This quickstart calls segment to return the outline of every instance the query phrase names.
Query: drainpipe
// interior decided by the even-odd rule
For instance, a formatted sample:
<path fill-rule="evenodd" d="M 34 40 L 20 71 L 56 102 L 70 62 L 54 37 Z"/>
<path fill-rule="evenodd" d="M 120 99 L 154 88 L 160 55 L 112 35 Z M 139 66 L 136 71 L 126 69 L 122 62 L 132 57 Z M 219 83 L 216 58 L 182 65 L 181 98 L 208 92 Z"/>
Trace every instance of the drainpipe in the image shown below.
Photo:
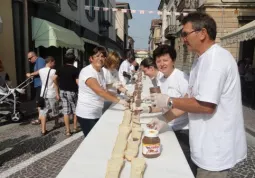
<path fill-rule="evenodd" d="M 24 59 L 27 59 L 27 54 L 29 51 L 29 40 L 28 23 L 28 1 L 26 0 L 23 1 L 24 15 Z M 25 64 L 25 68 L 26 72 L 29 72 L 30 70 L 30 68 L 28 60 L 24 60 L 26 61 Z M 31 98 L 31 89 L 29 86 L 27 89 L 27 96 L 30 101 Z"/>

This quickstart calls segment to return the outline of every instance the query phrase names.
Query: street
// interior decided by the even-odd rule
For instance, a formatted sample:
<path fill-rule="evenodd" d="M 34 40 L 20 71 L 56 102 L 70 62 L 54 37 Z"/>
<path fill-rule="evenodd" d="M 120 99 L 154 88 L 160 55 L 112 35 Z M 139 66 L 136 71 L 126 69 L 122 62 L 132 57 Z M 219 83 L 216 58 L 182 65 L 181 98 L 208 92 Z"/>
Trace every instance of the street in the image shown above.
<path fill-rule="evenodd" d="M 32 125 L 28 122 L 2 125 L 0 131 L 0 177 L 21 178 L 28 178 L 32 177 L 43 178 L 53 178 L 57 176 L 60 171 L 78 147 L 83 139 L 82 131 L 67 138 L 64 134 L 64 127 L 54 130 L 52 130 L 55 121 L 47 121 L 47 129 L 51 132 L 43 138 L 40 134 L 40 129 L 38 125 Z M 248 156 L 246 160 L 238 164 L 235 168 L 231 170 L 228 177 L 231 178 L 255 178 L 255 137 L 254 137 L 247 133 L 248 152 Z"/>

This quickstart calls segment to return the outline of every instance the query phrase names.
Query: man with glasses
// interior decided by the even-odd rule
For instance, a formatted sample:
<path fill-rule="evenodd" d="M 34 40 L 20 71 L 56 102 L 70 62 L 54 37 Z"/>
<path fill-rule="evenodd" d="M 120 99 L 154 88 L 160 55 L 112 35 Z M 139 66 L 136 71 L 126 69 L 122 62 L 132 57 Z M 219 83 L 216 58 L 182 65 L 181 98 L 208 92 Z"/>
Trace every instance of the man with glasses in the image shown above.
<path fill-rule="evenodd" d="M 40 69 L 45 67 L 45 60 L 42 58 L 37 56 L 35 52 L 31 51 L 32 52 L 29 52 L 27 56 L 28 56 L 28 61 L 33 64 L 34 64 L 34 69 L 32 73 L 27 73 L 26 76 L 29 77 L 34 77 L 34 86 L 36 93 L 36 104 L 37 104 L 40 97 L 41 89 L 41 80 L 39 76 L 39 71 Z M 35 124 L 40 124 L 40 120 L 38 119 L 35 120 L 30 123 L 37 125 Z M 39 114 L 39 110 L 38 108 L 38 112 Z M 39 116 L 38 117 L 39 119 Z"/>
<path fill-rule="evenodd" d="M 188 50 L 196 53 L 199 57 L 194 62 L 190 73 L 188 93 L 185 98 L 172 98 L 166 95 L 160 94 L 153 94 L 152 99 L 156 106 L 161 108 L 168 107 L 169 109 L 174 108 L 179 110 L 178 114 L 168 114 L 167 121 L 174 119 L 182 114 L 188 112 L 189 122 L 189 132 L 191 155 L 193 162 L 198 166 L 196 178 L 226 178 L 229 170 L 239 162 L 245 159 L 247 155 L 247 147 L 245 135 L 242 106 L 240 80 L 236 62 L 231 53 L 215 43 L 217 31 L 216 23 L 212 17 L 204 13 L 196 12 L 188 15 L 182 20 L 183 29 L 181 34 L 184 44 L 188 46 Z M 163 121 L 159 120 L 155 120 L 148 125 L 151 127 L 157 127 L 161 125 Z"/>

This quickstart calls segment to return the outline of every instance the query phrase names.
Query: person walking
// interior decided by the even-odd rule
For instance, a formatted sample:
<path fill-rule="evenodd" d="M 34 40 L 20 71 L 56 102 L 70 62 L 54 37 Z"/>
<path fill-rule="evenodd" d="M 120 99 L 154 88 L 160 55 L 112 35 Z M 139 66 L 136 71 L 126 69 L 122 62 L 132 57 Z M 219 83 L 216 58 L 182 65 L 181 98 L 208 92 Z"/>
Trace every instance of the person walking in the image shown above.
<path fill-rule="evenodd" d="M 60 98 L 62 102 L 62 106 L 63 106 L 62 112 L 64 116 L 64 120 L 65 126 L 66 128 L 65 133 L 66 137 L 71 135 L 70 124 L 69 120 L 70 116 L 73 116 L 73 133 L 75 133 L 78 131 L 77 126 L 77 118 L 75 112 L 76 105 L 77 101 L 78 84 L 79 70 L 75 67 L 73 65 L 75 58 L 74 54 L 70 53 L 67 53 L 64 57 L 64 66 L 63 66 L 57 70 L 54 79 L 55 83 L 59 83 L 60 94 Z"/>
<path fill-rule="evenodd" d="M 232 168 L 239 162 L 243 160 L 247 157 L 247 146 L 244 125 L 241 97 L 241 91 L 239 74 L 236 62 L 230 52 L 215 43 L 217 29 L 215 20 L 207 14 L 199 12 L 189 14 L 183 18 L 182 22 L 183 28 L 181 34 L 183 40 L 189 51 L 195 52 L 199 57 L 193 62 L 189 80 L 189 88 L 187 93 L 187 97 L 181 98 L 173 98 L 163 94 L 152 94 L 152 100 L 157 107 L 162 108 L 167 107 L 171 109 L 179 110 L 179 116 L 184 113 L 188 112 L 189 122 L 189 136 L 192 161 L 198 166 L 196 178 L 227 178 L 228 171 Z M 156 127 L 159 131 L 162 127 L 162 120 L 154 120 L 147 126 Z M 168 121 L 174 119 L 174 117 L 167 117 Z"/>
<path fill-rule="evenodd" d="M 134 66 L 132 64 L 135 60 L 135 59 L 131 52 L 129 51 L 127 54 L 127 59 L 122 62 L 119 69 L 119 79 L 122 84 L 125 85 L 128 83 L 132 76 L 132 71 L 130 70 L 132 70 Z"/>
<path fill-rule="evenodd" d="M 55 119 L 55 124 L 53 128 L 54 129 L 60 127 L 57 116 L 59 115 L 59 109 L 58 111 L 59 105 L 58 101 L 59 99 L 59 92 L 57 84 L 54 82 L 54 78 L 56 71 L 57 70 L 53 69 L 55 65 L 55 59 L 50 56 L 45 59 L 46 63 L 45 67 L 39 70 L 39 75 L 41 79 L 42 83 L 42 87 L 40 95 L 41 98 L 42 96 L 45 100 L 45 104 L 44 108 L 40 107 L 39 116 L 41 123 L 41 135 L 43 136 L 47 134 L 48 132 L 46 129 L 46 120 L 49 110 L 52 110 L 52 115 Z"/>
<path fill-rule="evenodd" d="M 45 67 L 45 60 L 42 58 L 37 56 L 35 52 L 31 51 L 30 51 L 27 56 L 30 63 L 34 64 L 33 72 L 31 73 L 27 73 L 26 75 L 28 78 L 33 76 L 34 78 L 34 85 L 36 96 L 36 105 L 38 105 L 38 102 L 40 97 L 41 89 L 41 84 L 42 86 L 41 80 L 39 76 L 39 70 Z M 39 118 L 34 120 L 30 123 L 34 125 L 40 124 L 40 120 L 38 115 L 38 117 Z M 39 115 L 39 106 L 38 109 L 38 113 Z"/>

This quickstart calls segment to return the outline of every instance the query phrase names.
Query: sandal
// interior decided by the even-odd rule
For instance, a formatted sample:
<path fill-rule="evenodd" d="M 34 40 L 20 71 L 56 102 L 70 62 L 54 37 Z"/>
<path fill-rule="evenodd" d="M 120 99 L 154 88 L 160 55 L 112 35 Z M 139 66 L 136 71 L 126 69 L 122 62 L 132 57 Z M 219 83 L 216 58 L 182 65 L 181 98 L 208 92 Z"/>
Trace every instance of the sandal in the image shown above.
<path fill-rule="evenodd" d="M 73 133 L 77 133 L 81 131 L 81 129 L 79 128 L 75 128 L 77 129 L 73 129 Z"/>
<path fill-rule="evenodd" d="M 45 132 L 41 132 L 41 136 L 45 136 L 48 132 L 47 129 Z"/>
<path fill-rule="evenodd" d="M 69 132 L 65 132 L 65 135 L 69 137 L 69 136 L 73 135 Z"/>
<path fill-rule="evenodd" d="M 40 125 L 41 123 L 39 119 L 36 119 L 30 122 L 32 123 L 30 124 L 35 125 Z"/>

